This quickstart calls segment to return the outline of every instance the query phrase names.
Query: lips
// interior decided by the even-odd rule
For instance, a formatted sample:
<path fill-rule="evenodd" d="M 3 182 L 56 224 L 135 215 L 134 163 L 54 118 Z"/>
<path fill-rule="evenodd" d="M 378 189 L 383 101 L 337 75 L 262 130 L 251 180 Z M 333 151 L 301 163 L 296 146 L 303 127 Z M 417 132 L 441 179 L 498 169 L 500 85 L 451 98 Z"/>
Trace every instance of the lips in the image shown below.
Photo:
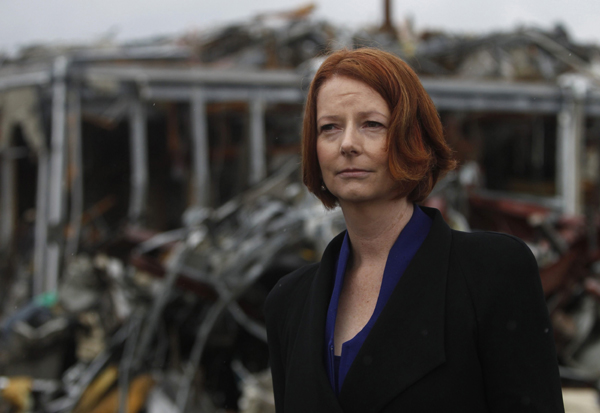
<path fill-rule="evenodd" d="M 337 175 L 343 178 L 363 178 L 365 177 L 371 173 L 371 171 L 363 169 L 355 168 L 349 168 L 341 170 Z"/>

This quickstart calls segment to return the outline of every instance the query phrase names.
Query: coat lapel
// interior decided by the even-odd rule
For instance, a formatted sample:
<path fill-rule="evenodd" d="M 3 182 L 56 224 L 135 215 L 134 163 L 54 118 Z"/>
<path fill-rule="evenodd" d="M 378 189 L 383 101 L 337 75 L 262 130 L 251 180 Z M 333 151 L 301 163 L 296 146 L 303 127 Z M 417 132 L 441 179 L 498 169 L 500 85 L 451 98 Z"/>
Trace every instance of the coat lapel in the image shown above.
<path fill-rule="evenodd" d="M 343 384 L 339 399 L 344 411 L 348 413 L 369 413 L 379 411 L 400 393 L 445 361 L 444 342 L 444 314 L 446 285 L 451 237 L 451 232 L 438 211 L 421 207 L 434 220 L 430 232 L 398 283 L 385 307 L 377 320 L 353 363 Z M 324 338 L 324 333 L 320 333 L 318 342 L 322 348 Z M 317 309 L 321 315 L 326 314 L 327 306 Z M 314 316 L 322 319 L 323 327 L 325 322 L 324 316 Z M 323 373 L 328 386 L 327 375 Z"/>
<path fill-rule="evenodd" d="M 331 241 L 325 251 L 309 291 L 309 297 L 303 312 L 300 325 L 298 329 L 289 367 L 288 386 L 294 390 L 287 394 L 293 394 L 292 398 L 286 399 L 285 412 L 317 412 L 342 413 L 342 409 L 330 384 L 324 364 L 326 315 L 334 283 L 334 269 L 345 231 Z"/>

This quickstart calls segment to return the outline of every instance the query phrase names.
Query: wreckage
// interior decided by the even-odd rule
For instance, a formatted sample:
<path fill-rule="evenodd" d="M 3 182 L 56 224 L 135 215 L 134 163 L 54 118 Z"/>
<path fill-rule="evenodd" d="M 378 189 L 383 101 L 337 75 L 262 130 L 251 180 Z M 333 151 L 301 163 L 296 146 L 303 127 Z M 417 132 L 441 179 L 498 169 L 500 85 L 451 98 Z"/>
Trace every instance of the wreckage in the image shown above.
<path fill-rule="evenodd" d="M 299 134 L 305 89 L 326 48 L 377 45 L 399 55 L 416 69 L 440 113 L 449 139 L 464 166 L 441 182 L 427 203 L 440 208 L 451 225 L 463 230 L 482 229 L 510 232 L 524 239 L 535 254 L 553 322 L 564 382 L 600 388 L 598 319 L 600 256 L 598 237 L 600 97 L 597 66 L 599 48 L 574 44 L 560 26 L 548 32 L 533 28 L 478 37 L 429 32 L 417 35 L 409 21 L 397 29 L 388 18 L 381 28 L 350 31 L 310 18 L 311 6 L 290 12 L 259 16 L 254 20 L 191 35 L 120 46 L 44 47 L 24 49 L 18 58 L 0 60 L 0 265 L 3 276 L 0 381 L 4 402 L 17 411 L 64 412 L 137 411 L 166 412 L 235 410 L 273 412 L 262 312 L 265 295 L 281 276 L 307 262 L 317 260 L 325 244 L 344 227 L 339 212 L 327 213 L 298 183 Z"/>
<path fill-rule="evenodd" d="M 47 299 L 61 308 L 61 314 L 49 315 L 49 302 L 36 303 L 15 313 L 5 324 L 5 350 L 10 361 L 4 368 L 15 371 L 19 363 L 32 364 L 36 351 L 67 341 L 68 330 L 79 329 L 75 350 L 78 361 L 64 373 L 62 382 L 44 381 L 44 386 L 28 388 L 45 396 L 44 411 L 88 411 L 112 385 L 116 384 L 120 395 L 166 398 L 162 393 L 171 391 L 172 409 L 155 411 L 184 411 L 204 352 L 222 353 L 266 342 L 266 332 L 261 322 L 262 303 L 267 293 L 280 276 L 311 259 L 305 254 L 317 254 L 327 241 L 344 227 L 340 213 L 328 213 L 296 182 L 297 164 L 287 164 L 281 170 L 255 187 L 214 210 L 204 208 L 188 210 L 184 228 L 150 236 L 127 232 L 98 250 L 94 258 L 82 253 L 68 265 L 57 297 Z M 147 395 L 157 373 L 170 375 L 158 394 Z M 254 366 L 264 369 L 268 366 L 264 350 L 261 358 L 252 353 Z M 245 330 L 244 336 L 231 327 L 232 322 Z M 238 363 L 239 374 L 249 376 L 242 364 Z M 173 341 L 190 346 L 186 350 L 173 345 Z M 124 405 L 125 401 L 114 398 L 111 403 Z M 115 248 L 126 260 L 115 257 Z M 106 337 L 106 331 L 115 331 L 111 337 Z M 193 400 L 205 406 L 209 401 Z M 255 378 L 247 378 L 249 387 Z M 156 257 L 167 253 L 162 260 Z"/>

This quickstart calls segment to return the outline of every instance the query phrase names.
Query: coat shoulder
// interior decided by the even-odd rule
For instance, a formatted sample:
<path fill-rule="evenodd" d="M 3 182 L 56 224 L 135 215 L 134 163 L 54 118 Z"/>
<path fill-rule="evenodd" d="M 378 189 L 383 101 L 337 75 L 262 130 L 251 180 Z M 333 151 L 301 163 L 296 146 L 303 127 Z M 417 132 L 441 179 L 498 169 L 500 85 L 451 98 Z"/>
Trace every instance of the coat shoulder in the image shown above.
<path fill-rule="evenodd" d="M 451 256 L 463 275 L 470 292 L 474 304 L 480 313 L 484 309 L 488 310 L 530 300 L 543 303 L 543 292 L 536 259 L 527 245 L 519 238 L 506 234 L 490 232 L 476 232 L 472 233 L 454 232 Z"/>
<path fill-rule="evenodd" d="M 513 253 L 519 255 L 531 255 L 529 247 L 519 238 L 509 234 L 488 231 L 468 232 L 457 231 L 453 230 L 453 238 L 455 242 L 455 246 L 459 251 L 483 253 L 487 255 L 496 255 L 500 253 Z"/>
<path fill-rule="evenodd" d="M 452 255 L 459 260 L 463 270 L 485 270 L 485 274 L 500 274 L 504 277 L 514 275 L 523 271 L 537 273 L 537 263 L 530 249 L 525 242 L 514 236 L 507 234 L 492 232 L 477 232 L 467 233 L 453 230 L 453 242 Z"/>

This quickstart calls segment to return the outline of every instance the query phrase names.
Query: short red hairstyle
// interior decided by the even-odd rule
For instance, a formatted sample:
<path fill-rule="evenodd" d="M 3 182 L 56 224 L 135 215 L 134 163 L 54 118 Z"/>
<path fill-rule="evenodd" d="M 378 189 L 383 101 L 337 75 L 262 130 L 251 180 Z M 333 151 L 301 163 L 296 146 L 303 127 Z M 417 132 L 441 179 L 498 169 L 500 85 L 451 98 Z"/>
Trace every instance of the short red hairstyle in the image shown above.
<path fill-rule="evenodd" d="M 316 148 L 318 131 L 316 119 L 317 109 L 317 97 L 321 87 L 325 82 L 335 76 L 344 76 L 363 82 L 377 92 L 386 102 L 390 110 L 391 118 L 388 130 L 388 149 L 389 170 L 393 178 L 401 184 L 402 191 L 401 196 L 412 202 L 421 202 L 427 197 L 439 179 L 447 172 L 455 168 L 456 164 L 452 151 L 445 141 L 439 115 L 432 101 L 414 72 L 407 64 L 395 55 L 374 48 L 362 48 L 353 50 L 340 50 L 330 54 L 317 71 L 311 83 L 305 107 L 302 136 L 302 151 L 303 181 L 307 188 L 319 198 L 328 210 L 337 206 L 337 198 L 324 188 Z"/>

